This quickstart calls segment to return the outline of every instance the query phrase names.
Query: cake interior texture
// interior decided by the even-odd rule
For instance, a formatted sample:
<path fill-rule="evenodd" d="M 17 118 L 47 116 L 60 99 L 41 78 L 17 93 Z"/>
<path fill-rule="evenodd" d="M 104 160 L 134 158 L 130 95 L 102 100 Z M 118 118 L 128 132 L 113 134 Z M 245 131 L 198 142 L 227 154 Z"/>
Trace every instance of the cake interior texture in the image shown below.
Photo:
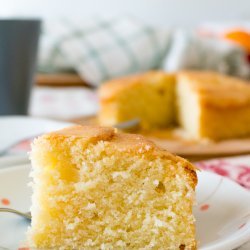
<path fill-rule="evenodd" d="M 215 140 L 227 139 L 235 137 L 242 137 L 250 135 L 250 85 L 245 81 L 215 73 L 207 72 L 183 72 L 178 75 L 177 92 L 178 119 L 181 126 L 194 138 L 207 138 Z"/>
<path fill-rule="evenodd" d="M 28 233 L 30 246 L 39 249 L 190 249 L 196 249 L 194 218 L 192 214 L 192 208 L 194 200 L 194 192 L 197 181 L 195 168 L 187 161 L 158 148 L 152 143 L 146 140 L 142 136 L 118 133 L 111 128 L 78 126 L 42 136 L 35 141 L 32 147 L 31 157 L 33 168 L 33 187 L 34 193 L 32 199 L 32 223 Z"/>
<path fill-rule="evenodd" d="M 130 120 L 135 118 L 139 118 L 141 122 L 141 126 L 144 128 L 165 127 L 173 124 L 175 120 L 175 76 L 171 74 L 167 74 L 159 71 L 152 72 L 121 78 L 117 80 L 113 80 L 102 85 L 99 92 L 101 105 L 100 104 L 101 109 L 99 113 L 99 120 L 102 125 L 113 125 L 117 123 Z"/>

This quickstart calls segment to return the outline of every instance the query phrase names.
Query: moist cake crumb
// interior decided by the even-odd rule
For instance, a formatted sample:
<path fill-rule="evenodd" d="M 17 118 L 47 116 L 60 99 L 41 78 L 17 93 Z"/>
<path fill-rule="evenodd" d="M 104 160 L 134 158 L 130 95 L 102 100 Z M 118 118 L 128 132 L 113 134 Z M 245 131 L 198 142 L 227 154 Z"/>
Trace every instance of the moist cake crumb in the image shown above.
<path fill-rule="evenodd" d="M 32 208 L 31 207 L 32 219 L 31 227 L 28 232 L 29 244 L 31 248 L 40 249 L 91 249 L 185 249 L 196 249 L 194 218 L 192 211 L 197 181 L 196 168 L 187 161 L 159 148 L 142 136 L 120 133 L 112 128 L 94 126 L 74 126 L 63 130 L 43 135 L 34 141 L 31 152 L 33 185 Z"/>

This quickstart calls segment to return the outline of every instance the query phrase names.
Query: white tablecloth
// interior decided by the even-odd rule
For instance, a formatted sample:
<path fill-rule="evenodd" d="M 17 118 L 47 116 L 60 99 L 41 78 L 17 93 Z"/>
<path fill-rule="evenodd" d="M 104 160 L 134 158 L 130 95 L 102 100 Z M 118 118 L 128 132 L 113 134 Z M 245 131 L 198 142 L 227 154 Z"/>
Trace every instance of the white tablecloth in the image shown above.
<path fill-rule="evenodd" d="M 29 114 L 33 116 L 43 117 L 47 117 L 59 119 L 69 119 L 83 116 L 88 115 L 92 115 L 96 113 L 98 109 L 98 102 L 96 92 L 87 88 L 79 87 L 65 87 L 61 88 L 57 87 L 52 88 L 48 87 L 35 87 L 32 92 L 30 103 Z"/>

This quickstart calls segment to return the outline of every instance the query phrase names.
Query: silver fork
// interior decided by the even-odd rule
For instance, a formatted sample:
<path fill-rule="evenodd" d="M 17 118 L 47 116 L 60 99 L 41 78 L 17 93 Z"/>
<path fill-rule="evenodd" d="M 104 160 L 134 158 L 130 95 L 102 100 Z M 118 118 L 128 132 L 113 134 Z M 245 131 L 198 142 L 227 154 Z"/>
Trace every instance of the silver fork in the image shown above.
<path fill-rule="evenodd" d="M 31 220 L 32 216 L 31 218 L 31 213 L 29 212 L 25 212 L 27 213 L 19 211 L 15 209 L 10 208 L 6 208 L 0 207 L 0 212 L 4 212 L 16 214 L 20 216 L 29 220 Z"/>
<path fill-rule="evenodd" d="M 112 126 L 115 128 L 123 130 L 128 130 L 135 129 L 139 126 L 140 122 L 140 119 L 137 118 L 133 119 L 123 122 L 119 123 L 118 123 Z"/>

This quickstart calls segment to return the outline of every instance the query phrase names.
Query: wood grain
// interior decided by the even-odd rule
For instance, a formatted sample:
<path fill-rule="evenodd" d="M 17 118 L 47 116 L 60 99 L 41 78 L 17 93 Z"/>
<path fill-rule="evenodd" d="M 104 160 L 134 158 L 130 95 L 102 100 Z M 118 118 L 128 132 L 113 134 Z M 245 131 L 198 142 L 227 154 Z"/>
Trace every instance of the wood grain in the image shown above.
<path fill-rule="evenodd" d="M 81 87 L 87 87 L 91 88 L 91 86 L 78 75 L 73 73 L 60 73 L 56 74 L 38 74 L 36 77 L 36 85 L 39 86 L 59 87 L 72 87 L 76 86 Z"/>

